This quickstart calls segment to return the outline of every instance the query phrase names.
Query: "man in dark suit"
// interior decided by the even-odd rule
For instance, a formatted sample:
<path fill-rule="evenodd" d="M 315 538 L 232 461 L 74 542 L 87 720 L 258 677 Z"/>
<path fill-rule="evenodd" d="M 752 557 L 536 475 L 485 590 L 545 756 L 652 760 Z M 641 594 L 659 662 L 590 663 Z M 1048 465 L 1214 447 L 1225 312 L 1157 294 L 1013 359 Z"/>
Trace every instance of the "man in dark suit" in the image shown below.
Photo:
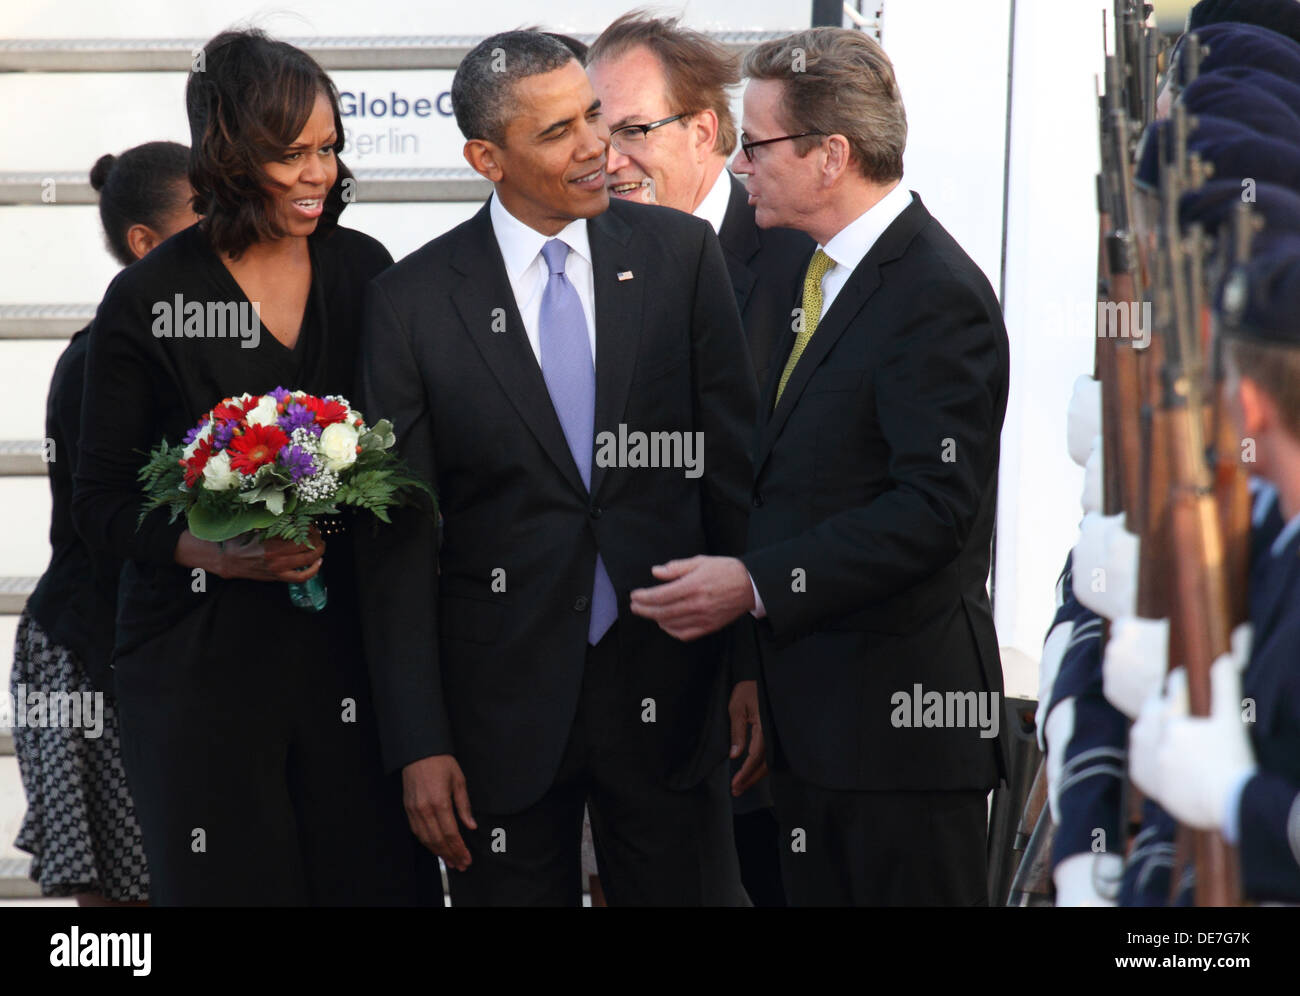
<path fill-rule="evenodd" d="M 677 18 L 652 18 L 634 11 L 617 19 L 595 40 L 588 55 L 588 73 L 611 129 L 611 147 L 606 169 L 611 196 L 641 203 L 656 203 L 705 218 L 719 237 L 760 388 L 776 345 L 791 323 L 796 292 L 814 243 L 805 233 L 783 228 L 759 229 L 743 184 L 726 169 L 726 159 L 737 150 L 737 129 L 727 88 L 740 82 L 738 58 L 703 34 L 680 27 Z M 777 825 L 762 760 L 761 739 L 748 737 L 749 725 L 758 723 L 756 671 L 738 675 L 731 704 L 735 838 L 744 886 L 756 906 L 785 905 L 778 860 Z M 740 658 L 756 667 L 756 654 Z"/>
<path fill-rule="evenodd" d="M 632 608 L 683 640 L 697 639 L 748 611 L 760 618 L 762 725 L 782 832 L 786 890 L 792 904 L 974 904 L 986 902 L 987 793 L 1005 770 L 997 733 L 1003 677 L 986 585 L 995 510 L 999 439 L 1007 398 L 1008 345 L 997 301 L 983 274 L 900 181 L 907 124 L 891 66 L 880 47 L 860 32 L 823 27 L 760 45 L 747 55 L 742 170 L 760 226 L 797 225 L 819 243 L 803 280 L 801 329 L 786 336 L 761 403 L 747 553 L 741 559 L 700 557 L 654 567 L 660 586 L 632 592 Z"/>
<path fill-rule="evenodd" d="M 729 632 L 699 645 L 683 645 L 627 611 L 628 591 L 651 581 L 650 567 L 667 551 L 737 553 L 743 549 L 751 466 L 746 448 L 757 396 L 734 300 L 713 290 L 727 279 L 720 251 L 706 224 L 685 214 L 609 201 L 604 170 L 608 132 L 586 74 L 559 41 L 524 30 L 489 37 L 465 57 L 452 84 L 452 101 L 471 165 L 494 183 L 495 192 L 477 216 L 428 244 L 379 277 L 371 287 L 361 377 L 364 411 L 393 420 L 399 453 L 437 490 L 444 526 L 441 550 L 429 516 L 407 515 L 361 544 L 367 648 L 388 765 L 402 770 L 412 831 L 447 862 L 453 902 L 458 905 L 579 903 L 579 848 L 584 802 L 589 808 L 605 894 L 611 905 L 744 903 L 734 857 L 726 783 Z"/>
<path fill-rule="evenodd" d="M 706 36 L 680 27 L 676 18 L 651 18 L 633 11 L 614 21 L 594 42 L 588 54 L 588 71 L 613 136 L 606 170 L 611 194 L 617 198 L 672 207 L 709 220 L 721 243 L 760 386 L 764 383 L 772 352 L 792 323 L 791 312 L 799 280 L 815 245 L 805 233 L 785 228 L 759 229 L 743 183 L 726 169 L 726 161 L 737 149 L 737 132 L 727 88 L 740 82 L 738 59 Z"/>

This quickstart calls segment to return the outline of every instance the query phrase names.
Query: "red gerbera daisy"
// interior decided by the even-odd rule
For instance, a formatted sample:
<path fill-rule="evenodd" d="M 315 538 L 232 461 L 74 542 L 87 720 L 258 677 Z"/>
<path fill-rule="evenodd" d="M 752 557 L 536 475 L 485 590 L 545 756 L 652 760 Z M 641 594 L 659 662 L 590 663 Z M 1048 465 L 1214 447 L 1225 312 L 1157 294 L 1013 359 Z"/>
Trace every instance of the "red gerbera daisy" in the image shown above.
<path fill-rule="evenodd" d="M 247 475 L 252 475 L 261 466 L 272 462 L 282 447 L 288 443 L 288 436 L 276 425 L 264 425 L 262 426 L 248 426 L 242 434 L 234 438 L 228 448 L 230 453 L 231 468 Z"/>
<path fill-rule="evenodd" d="M 246 402 L 234 398 L 225 399 L 213 409 L 212 415 L 219 420 L 231 420 L 237 423 L 243 420 L 245 414 L 259 402 L 260 398 L 253 398 Z"/>
<path fill-rule="evenodd" d="M 313 396 L 307 396 L 297 402 L 315 415 L 317 421 L 322 427 L 344 421 L 347 416 L 347 408 L 337 401 L 323 399 Z"/>
<path fill-rule="evenodd" d="M 207 462 L 213 451 L 213 445 L 209 439 L 202 439 L 190 457 L 181 461 L 185 469 L 185 486 L 192 488 L 200 477 Z"/>

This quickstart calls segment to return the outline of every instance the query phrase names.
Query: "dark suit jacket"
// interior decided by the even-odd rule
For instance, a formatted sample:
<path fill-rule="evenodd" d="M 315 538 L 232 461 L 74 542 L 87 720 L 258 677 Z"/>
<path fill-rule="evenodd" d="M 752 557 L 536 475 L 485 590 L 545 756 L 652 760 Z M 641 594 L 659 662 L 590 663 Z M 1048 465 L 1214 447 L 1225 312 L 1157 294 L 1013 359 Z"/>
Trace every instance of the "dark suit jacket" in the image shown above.
<path fill-rule="evenodd" d="M 900 693 L 998 692 L 994 715 L 1001 711 L 1002 681 L 998 644 L 986 589 L 995 512 L 1000 433 L 1007 403 L 1008 343 L 997 299 L 982 273 L 916 198 L 878 239 L 826 312 L 773 412 L 777 381 L 794 338 L 788 334 L 768 379 L 755 452 L 755 478 L 746 562 L 768 613 L 759 625 L 764 725 L 773 764 L 825 788 L 847 790 L 952 790 L 992 788 L 1004 766 L 996 740 L 981 738 L 978 725 L 912 728 L 896 727 Z"/>
<path fill-rule="evenodd" d="M 596 446 L 603 430 L 703 432 L 703 476 L 689 479 L 682 468 L 603 467 L 593 460 L 591 495 L 583 486 L 516 307 L 486 204 L 475 217 L 426 245 L 371 283 L 362 356 L 361 395 L 367 416 L 392 418 L 399 454 L 438 491 L 445 528 L 440 552 L 430 517 L 404 513 L 372 537 L 359 536 L 367 648 L 387 765 L 394 768 L 433 754 L 454 753 L 466 776 L 472 805 L 486 813 L 516 812 L 538 799 L 554 780 L 576 713 L 584 667 L 595 558 L 599 549 L 618 596 L 622 709 L 605 718 L 610 736 L 652 762 L 672 786 L 692 785 L 726 758 L 727 633 L 685 645 L 629 612 L 629 590 L 655 583 L 649 567 L 673 558 L 743 552 L 751 468 L 749 445 L 757 398 L 734 298 L 716 291 L 728 281 L 719 246 L 708 224 L 687 214 L 613 200 L 607 212 L 589 221 L 597 334 Z"/>
<path fill-rule="evenodd" d="M 749 345 L 751 358 L 760 387 L 765 383 L 774 350 L 792 326 L 794 308 L 799 307 L 802 280 L 816 243 L 805 233 L 783 228 L 760 229 L 755 222 L 755 209 L 748 203 L 744 183 L 729 173 L 731 187 L 726 214 L 718 235 Z"/>

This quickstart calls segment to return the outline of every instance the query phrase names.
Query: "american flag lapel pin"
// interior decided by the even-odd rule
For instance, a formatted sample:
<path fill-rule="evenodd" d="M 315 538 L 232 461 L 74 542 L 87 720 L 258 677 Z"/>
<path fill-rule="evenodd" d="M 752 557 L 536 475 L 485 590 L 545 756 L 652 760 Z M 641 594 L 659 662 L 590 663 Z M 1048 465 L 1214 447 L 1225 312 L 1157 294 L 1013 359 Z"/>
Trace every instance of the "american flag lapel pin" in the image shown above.
<path fill-rule="evenodd" d="M 627 281 L 633 279 L 633 272 L 629 270 L 617 272 L 617 279 L 620 281 Z"/>

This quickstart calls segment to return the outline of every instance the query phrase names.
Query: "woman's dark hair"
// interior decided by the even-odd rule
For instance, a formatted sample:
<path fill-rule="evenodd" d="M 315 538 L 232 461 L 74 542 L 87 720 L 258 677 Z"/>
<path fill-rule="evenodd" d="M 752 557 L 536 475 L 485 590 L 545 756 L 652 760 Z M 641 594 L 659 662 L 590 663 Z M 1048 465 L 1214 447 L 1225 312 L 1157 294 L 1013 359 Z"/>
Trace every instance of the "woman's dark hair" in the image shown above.
<path fill-rule="evenodd" d="M 191 133 L 189 180 L 195 191 L 194 210 L 204 216 L 201 224 L 215 250 L 237 257 L 253 243 L 284 236 L 274 220 L 272 195 L 266 189 L 275 187 L 263 164 L 280 159 L 296 140 L 310 117 L 318 94 L 325 93 L 332 107 L 337 138 L 335 152 L 343 150 L 344 138 L 337 88 L 319 64 L 303 51 L 254 29 L 222 32 L 205 45 L 188 77 L 186 103 Z M 343 186 L 353 175 L 338 161 L 338 177 L 326 197 L 316 231 L 323 234 L 335 228 L 345 204 Z"/>
<path fill-rule="evenodd" d="M 137 261 L 127 242 L 127 232 L 136 223 L 160 230 L 167 215 L 183 207 L 190 196 L 186 181 L 189 151 L 185 146 L 172 142 L 150 142 L 129 149 L 118 156 L 107 154 L 99 158 L 90 171 L 90 184 L 99 195 L 99 213 L 108 249 L 124 267 Z"/>

